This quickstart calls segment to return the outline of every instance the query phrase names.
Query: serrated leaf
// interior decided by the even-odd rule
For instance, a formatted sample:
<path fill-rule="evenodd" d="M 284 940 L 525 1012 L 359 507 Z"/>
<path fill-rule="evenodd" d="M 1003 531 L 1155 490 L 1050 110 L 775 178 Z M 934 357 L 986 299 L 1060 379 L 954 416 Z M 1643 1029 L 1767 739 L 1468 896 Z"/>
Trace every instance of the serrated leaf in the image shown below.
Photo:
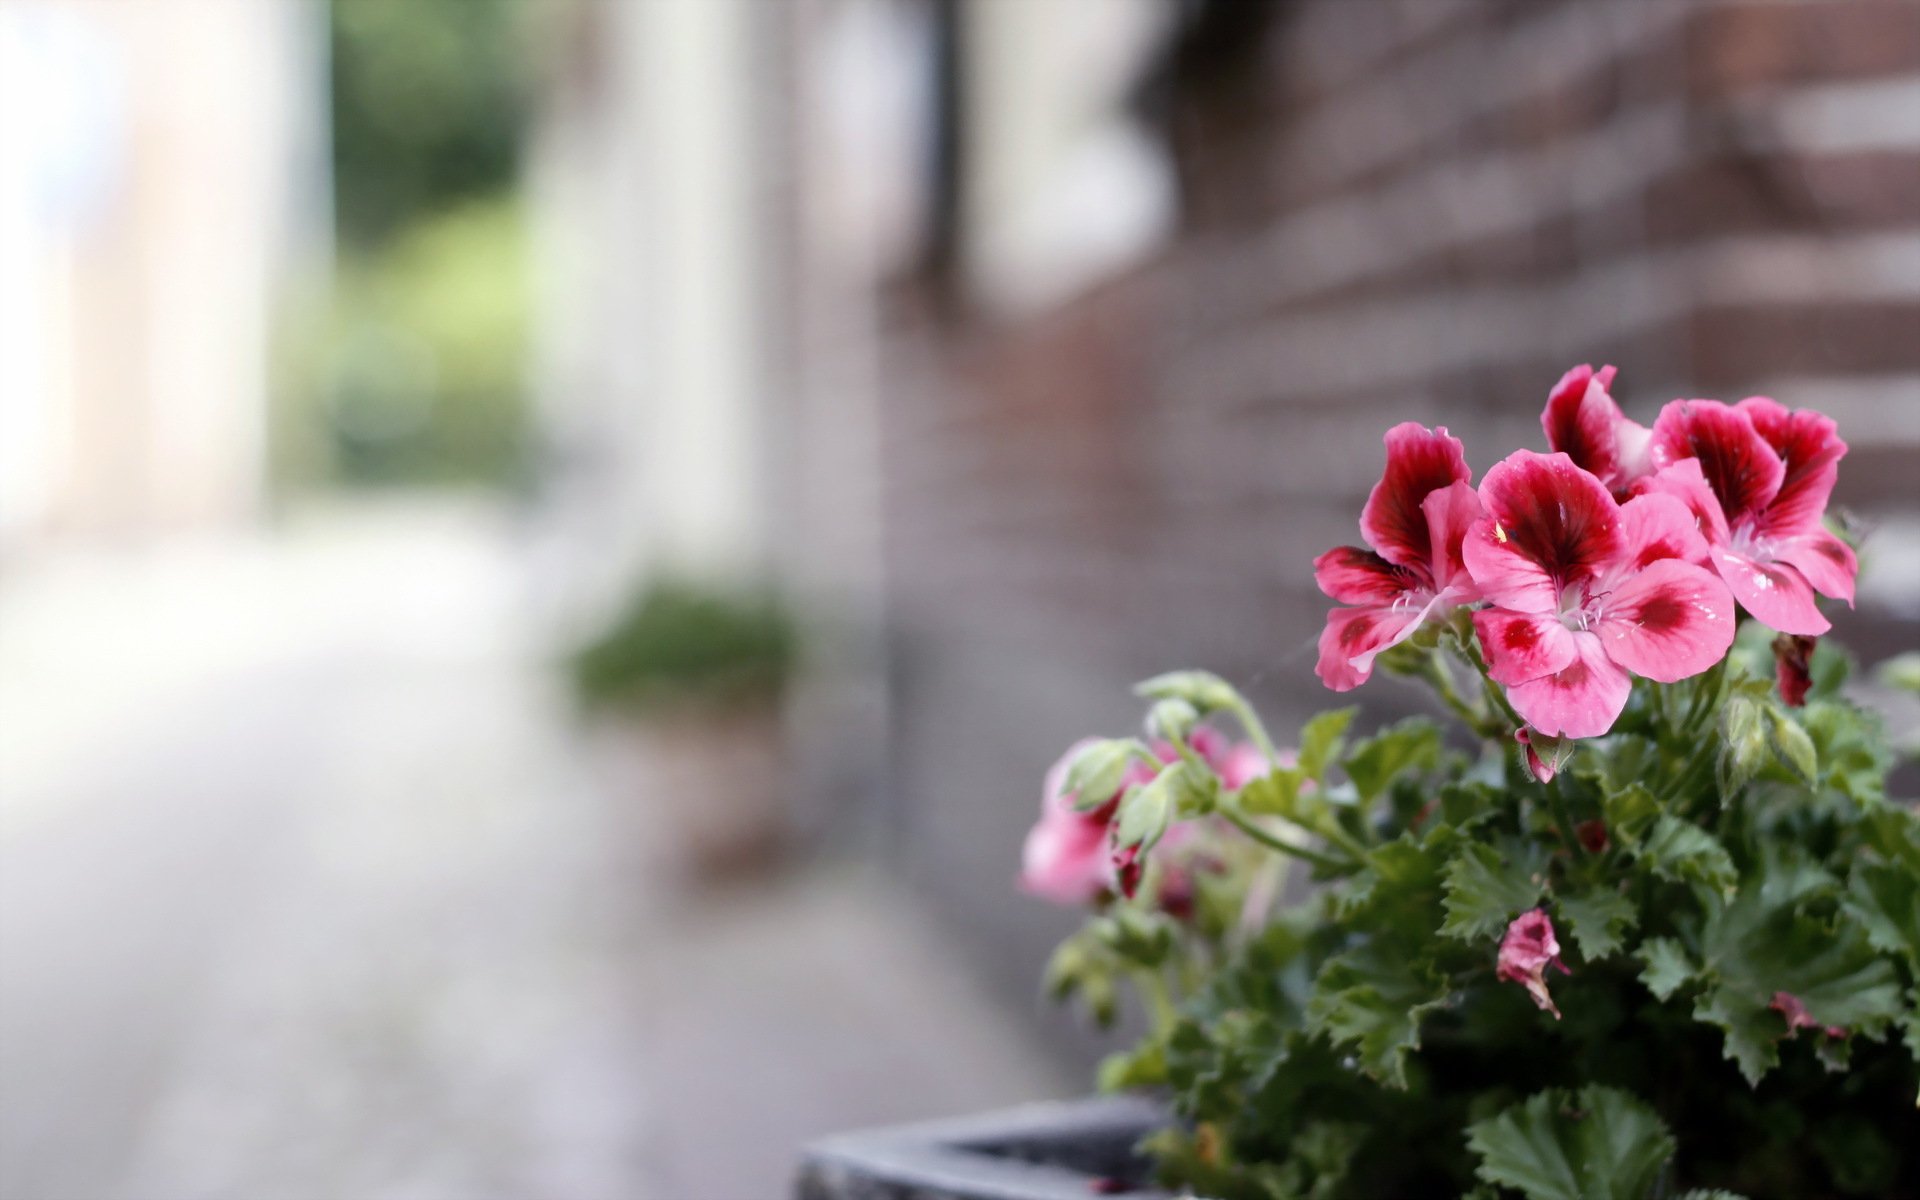
<path fill-rule="evenodd" d="M 1519 1191 L 1530 1200 L 1645 1200 L 1677 1145 L 1655 1112 L 1628 1092 L 1591 1085 L 1576 1093 L 1557 1090 L 1540 1093 L 1468 1128 L 1469 1147 L 1480 1159 L 1476 1174 L 1487 1182 Z"/>
<path fill-rule="evenodd" d="M 1826 920 L 1801 911 L 1802 901 L 1829 901 L 1836 889 L 1823 871 L 1800 859 L 1769 861 L 1756 875 L 1745 880 L 1736 901 L 1711 914 L 1702 932 L 1702 974 L 1715 981 L 1696 1007 L 1696 1016 L 1720 1026 L 1726 1038 L 1726 1051 L 1753 1084 L 1778 1060 L 1774 1043 L 1787 1032 L 1784 1018 L 1769 1006 L 1782 991 L 1798 999 L 1816 1026 L 1833 1026 L 1874 1038 L 1906 1014 L 1901 983 L 1892 962 L 1876 954 L 1862 923 L 1845 909 Z"/>
<path fill-rule="evenodd" d="M 1535 859 L 1515 848 L 1505 854 L 1490 845 L 1475 843 L 1469 845 L 1449 863 L 1445 877 L 1443 902 L 1447 914 L 1440 933 L 1464 941 L 1483 941 L 1504 931 L 1514 917 L 1538 904 L 1545 880 Z"/>
<path fill-rule="evenodd" d="M 1637 925 L 1638 913 L 1631 901 L 1617 891 L 1605 889 L 1593 889 L 1588 891 L 1557 895 L 1555 902 L 1584 958 L 1591 961 L 1609 956 L 1619 950 L 1625 938 Z"/>
<path fill-rule="evenodd" d="M 1309 823 L 1301 802 L 1305 774 L 1298 768 L 1278 767 L 1247 782 L 1239 791 L 1239 805 L 1248 814 L 1278 816 L 1302 825 Z"/>
<path fill-rule="evenodd" d="M 1344 761 L 1344 767 L 1362 801 L 1371 801 L 1385 792 L 1395 778 L 1412 766 L 1431 766 L 1437 761 L 1440 747 L 1439 731 L 1432 722 L 1424 718 L 1410 718 L 1358 743 Z"/>
<path fill-rule="evenodd" d="M 1421 1019 L 1446 1004 L 1450 992 L 1445 978 L 1419 965 L 1400 948 L 1375 942 L 1329 959 L 1316 976 L 1307 1006 L 1307 1028 L 1326 1037 L 1332 1044 L 1353 1049 L 1363 1071 L 1391 1087 L 1406 1088 L 1405 1064 L 1407 1054 L 1419 1048 Z"/>
<path fill-rule="evenodd" d="M 1644 942 L 1637 953 L 1644 966 L 1640 979 L 1659 1000 L 1666 1001 L 1697 972 L 1697 967 L 1683 946 L 1672 937 L 1655 937 Z"/>
<path fill-rule="evenodd" d="M 1736 869 L 1727 851 L 1713 836 L 1697 826 L 1672 816 L 1662 816 L 1656 821 L 1639 850 L 1640 861 L 1660 877 L 1671 881 L 1701 885 L 1723 893 L 1733 887 L 1737 877 Z"/>
<path fill-rule="evenodd" d="M 1359 710 L 1355 706 L 1319 713 L 1307 722 L 1301 732 L 1298 765 L 1306 776 L 1317 781 L 1324 779 L 1326 770 L 1338 756 L 1345 732 Z"/>
<path fill-rule="evenodd" d="M 1897 867 L 1862 863 L 1855 866 L 1849 883 L 1847 906 L 1860 922 L 1870 944 L 1880 951 L 1904 956 L 1920 973 L 1920 874 Z"/>

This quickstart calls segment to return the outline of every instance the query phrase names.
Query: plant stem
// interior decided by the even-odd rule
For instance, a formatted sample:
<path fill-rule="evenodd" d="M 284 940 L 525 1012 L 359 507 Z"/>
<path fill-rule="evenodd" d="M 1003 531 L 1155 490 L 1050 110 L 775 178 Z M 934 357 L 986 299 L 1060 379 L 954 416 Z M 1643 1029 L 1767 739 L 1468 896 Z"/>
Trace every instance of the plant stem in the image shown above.
<path fill-rule="evenodd" d="M 1279 766 L 1280 757 L 1274 744 L 1263 724 L 1248 702 L 1236 695 L 1231 711 L 1268 763 L 1272 766 Z"/>
<path fill-rule="evenodd" d="M 1358 864 L 1354 862 L 1343 861 L 1310 849 L 1294 845 L 1273 835 L 1230 807 L 1222 806 L 1217 810 L 1221 816 L 1254 841 L 1273 850 L 1292 856 L 1327 870 L 1344 872 L 1351 871 Z"/>

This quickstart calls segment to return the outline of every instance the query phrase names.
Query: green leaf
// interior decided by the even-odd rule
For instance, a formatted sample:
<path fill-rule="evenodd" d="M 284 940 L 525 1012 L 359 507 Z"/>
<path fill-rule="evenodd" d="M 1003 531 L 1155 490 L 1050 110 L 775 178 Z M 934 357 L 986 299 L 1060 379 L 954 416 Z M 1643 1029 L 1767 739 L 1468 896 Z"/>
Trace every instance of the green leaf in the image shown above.
<path fill-rule="evenodd" d="M 1346 773 L 1353 782 L 1361 801 L 1371 801 L 1386 791 L 1396 777 L 1409 768 L 1416 766 L 1431 767 L 1438 760 L 1441 738 L 1437 727 L 1426 718 L 1410 718 L 1359 742 L 1344 761 Z"/>
<path fill-rule="evenodd" d="M 1806 731 L 1777 706 L 1769 705 L 1766 710 L 1769 742 L 1780 761 L 1791 769 L 1805 783 L 1812 784 L 1818 782 L 1818 762 L 1814 743 Z"/>
<path fill-rule="evenodd" d="M 1311 824 L 1308 806 L 1302 804 L 1302 787 L 1306 780 L 1304 772 L 1297 768 L 1278 767 L 1247 782 L 1239 792 L 1239 805 L 1247 814 L 1278 816 L 1302 825 Z"/>
<path fill-rule="evenodd" d="M 1536 858 L 1511 847 L 1506 855 L 1489 845 L 1477 843 L 1468 845 L 1447 867 L 1444 889 L 1445 920 L 1440 933 L 1464 941 L 1483 941 L 1502 932 L 1516 915 L 1537 905 L 1545 881 Z"/>
<path fill-rule="evenodd" d="M 1713 836 L 1697 826 L 1672 816 L 1662 816 L 1654 824 L 1639 851 L 1640 860 L 1658 876 L 1671 881 L 1701 885 L 1723 893 L 1732 888 L 1737 878 L 1737 872 L 1727 851 Z"/>
<path fill-rule="evenodd" d="M 1419 1048 L 1421 1019 L 1448 1003 L 1449 987 L 1444 977 L 1416 963 L 1402 948 L 1375 941 L 1327 960 L 1315 979 L 1307 1007 L 1308 1028 L 1338 1046 L 1351 1047 L 1365 1073 L 1395 1089 L 1407 1087 L 1405 1060 L 1410 1052 Z"/>
<path fill-rule="evenodd" d="M 1164 1085 L 1167 1074 L 1165 1048 L 1160 1041 L 1150 1040 L 1129 1051 L 1117 1052 L 1106 1057 L 1099 1065 L 1096 1078 L 1098 1091 L 1107 1093 Z"/>
<path fill-rule="evenodd" d="M 1637 954 L 1645 966 L 1640 979 L 1661 1001 L 1667 1000 L 1696 973 L 1697 967 L 1680 943 L 1670 937 L 1655 937 L 1643 943 Z"/>
<path fill-rule="evenodd" d="M 1358 712 L 1357 706 L 1319 713 L 1306 723 L 1301 732 L 1298 765 L 1307 777 L 1318 781 L 1323 779 L 1327 769 L 1337 758 L 1344 739 L 1344 733 Z"/>
<path fill-rule="evenodd" d="M 1603 803 L 1604 819 L 1611 837 L 1627 846 L 1636 847 L 1661 814 L 1661 806 L 1650 790 L 1640 783 L 1632 783 L 1623 788 L 1608 793 Z"/>
<path fill-rule="evenodd" d="M 1559 1090 L 1542 1092 L 1468 1128 L 1469 1147 L 1481 1159 L 1476 1174 L 1487 1182 L 1519 1191 L 1530 1200 L 1645 1200 L 1677 1145 L 1655 1112 L 1628 1092 L 1591 1085 L 1575 1093 Z"/>
<path fill-rule="evenodd" d="M 1871 945 L 1880 951 L 1905 956 L 1916 972 L 1920 972 L 1920 874 L 1898 867 L 1862 863 L 1855 866 L 1849 885 L 1847 906 L 1860 922 Z"/>
<path fill-rule="evenodd" d="M 1616 890 L 1597 888 L 1591 890 L 1556 896 L 1555 902 L 1584 958 L 1591 961 L 1609 956 L 1620 949 L 1626 937 L 1637 925 L 1638 913 L 1631 901 Z"/>
<path fill-rule="evenodd" d="M 1714 982 L 1696 1005 L 1695 1017 L 1719 1026 L 1726 1037 L 1726 1052 L 1754 1084 L 1778 1061 L 1776 1042 L 1787 1032 L 1784 1018 L 1769 1006 L 1780 991 L 1797 996 L 1816 1025 L 1840 1027 L 1873 1038 L 1906 1014 L 1901 983 L 1892 962 L 1876 953 L 1864 924 L 1844 908 L 1829 918 L 1803 912 L 1803 903 L 1830 905 L 1836 889 L 1828 875 L 1798 858 L 1769 861 L 1744 882 L 1736 900 L 1711 914 L 1702 932 L 1702 975 Z"/>

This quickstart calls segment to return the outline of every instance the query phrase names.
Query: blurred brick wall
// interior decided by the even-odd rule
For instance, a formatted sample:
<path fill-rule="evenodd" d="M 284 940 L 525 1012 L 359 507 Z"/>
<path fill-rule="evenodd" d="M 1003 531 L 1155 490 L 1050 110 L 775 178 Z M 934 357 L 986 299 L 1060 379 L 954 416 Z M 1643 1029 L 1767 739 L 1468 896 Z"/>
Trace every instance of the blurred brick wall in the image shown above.
<path fill-rule="evenodd" d="M 1283 730 L 1329 699 L 1312 675 L 1312 644 L 1326 607 L 1309 577 L 1313 554 L 1355 537 L 1358 505 L 1380 469 L 1382 431 L 1401 419 L 1446 425 L 1465 438 L 1476 474 L 1516 445 L 1545 449 L 1536 419 L 1549 386 L 1574 362 L 1617 363 L 1622 405 L 1645 423 L 1671 397 L 1767 394 L 1831 411 L 1852 443 L 1838 499 L 1893 530 L 1920 512 L 1920 6 L 1906 0 L 1647 3 L 1310 0 L 1277 6 L 1174 59 L 1168 125 L 1188 206 L 1183 231 L 1146 266 L 1035 320 L 928 305 L 895 308 L 885 410 L 887 566 L 897 712 L 894 827 L 899 857 L 967 933 L 987 970 L 1013 994 L 1032 991 L 1040 956 L 1072 921 L 1012 892 L 1019 846 L 1049 760 L 1081 733 L 1126 731 L 1138 716 L 1125 685 L 1170 666 L 1207 666 L 1252 687 Z M 1920 642 L 1912 612 L 1835 613 L 1839 633 L 1873 653 Z M 1380 681 L 1357 697 L 1384 716 L 1413 698 Z"/>

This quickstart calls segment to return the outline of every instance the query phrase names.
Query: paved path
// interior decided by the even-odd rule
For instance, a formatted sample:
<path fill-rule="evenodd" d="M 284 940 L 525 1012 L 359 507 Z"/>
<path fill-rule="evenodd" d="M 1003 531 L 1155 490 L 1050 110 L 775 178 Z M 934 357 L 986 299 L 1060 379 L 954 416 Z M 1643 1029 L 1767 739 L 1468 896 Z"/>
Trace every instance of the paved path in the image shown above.
<path fill-rule="evenodd" d="M 425 509 L 326 522 L 279 543 L 180 545 L 140 556 L 70 557 L 0 585 L 0 1200 L 742 1200 L 780 1195 L 794 1143 L 839 1127 L 978 1108 L 1069 1089 L 934 941 L 902 897 L 867 873 L 823 869 L 697 902 L 650 887 L 566 725 L 518 605 L 517 562 L 486 515 Z"/>

